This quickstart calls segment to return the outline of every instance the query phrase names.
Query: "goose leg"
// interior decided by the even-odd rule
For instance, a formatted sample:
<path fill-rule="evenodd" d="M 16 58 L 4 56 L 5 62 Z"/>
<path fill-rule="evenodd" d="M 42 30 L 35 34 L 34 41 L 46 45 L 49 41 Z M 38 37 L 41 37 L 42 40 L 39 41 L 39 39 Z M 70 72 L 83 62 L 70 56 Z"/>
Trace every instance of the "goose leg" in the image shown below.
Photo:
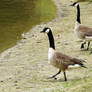
<path fill-rule="evenodd" d="M 81 49 L 83 49 L 85 44 L 86 44 L 86 41 L 84 41 L 81 45 Z"/>
<path fill-rule="evenodd" d="M 88 43 L 87 50 L 89 50 L 90 42 L 90 40 Z"/>
<path fill-rule="evenodd" d="M 57 79 L 55 77 L 62 72 L 61 71 L 60 69 L 58 72 L 59 73 L 57 73 L 54 75 L 50 77 L 47 78 L 49 79 L 53 78 Z"/>
<path fill-rule="evenodd" d="M 67 81 L 66 72 L 63 72 L 64 76 L 64 81 Z"/>

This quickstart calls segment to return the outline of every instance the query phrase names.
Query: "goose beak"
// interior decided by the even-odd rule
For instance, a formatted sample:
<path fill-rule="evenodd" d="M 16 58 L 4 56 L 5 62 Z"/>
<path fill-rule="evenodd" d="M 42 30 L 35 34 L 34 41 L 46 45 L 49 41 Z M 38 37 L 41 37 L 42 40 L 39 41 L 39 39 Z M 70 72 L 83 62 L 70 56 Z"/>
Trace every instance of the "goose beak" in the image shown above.
<path fill-rule="evenodd" d="M 40 33 L 43 33 L 45 31 L 40 31 Z"/>
<path fill-rule="evenodd" d="M 68 5 L 71 6 L 73 6 L 73 4 Z"/>

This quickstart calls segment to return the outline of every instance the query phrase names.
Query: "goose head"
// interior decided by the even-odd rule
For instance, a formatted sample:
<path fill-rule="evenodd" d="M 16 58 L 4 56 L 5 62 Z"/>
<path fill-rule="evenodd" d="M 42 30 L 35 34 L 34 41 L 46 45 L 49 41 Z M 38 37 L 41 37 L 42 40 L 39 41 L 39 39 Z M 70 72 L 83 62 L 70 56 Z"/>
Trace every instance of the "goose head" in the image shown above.
<path fill-rule="evenodd" d="M 72 6 L 77 7 L 79 5 L 78 2 L 75 2 L 69 5 Z"/>
<path fill-rule="evenodd" d="M 51 29 L 47 27 L 46 27 L 41 31 L 39 32 L 42 33 L 47 33 L 47 35 L 50 31 L 51 33 Z"/>

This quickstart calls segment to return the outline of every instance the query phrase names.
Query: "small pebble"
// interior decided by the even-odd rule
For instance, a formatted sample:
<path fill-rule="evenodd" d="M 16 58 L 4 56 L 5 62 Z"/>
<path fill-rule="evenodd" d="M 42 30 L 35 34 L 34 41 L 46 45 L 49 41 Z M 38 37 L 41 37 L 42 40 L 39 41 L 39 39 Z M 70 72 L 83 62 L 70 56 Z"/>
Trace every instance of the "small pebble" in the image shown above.
<path fill-rule="evenodd" d="M 18 81 L 14 81 L 14 83 L 18 83 Z"/>
<path fill-rule="evenodd" d="M 2 79 L 0 82 L 4 82 Z"/>

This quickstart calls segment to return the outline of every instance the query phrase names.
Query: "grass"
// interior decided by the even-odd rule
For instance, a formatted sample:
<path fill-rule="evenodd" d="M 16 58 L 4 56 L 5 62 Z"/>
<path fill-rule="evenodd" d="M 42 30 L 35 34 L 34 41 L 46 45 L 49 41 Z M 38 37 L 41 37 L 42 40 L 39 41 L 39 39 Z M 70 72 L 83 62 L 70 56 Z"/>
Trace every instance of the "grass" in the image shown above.
<path fill-rule="evenodd" d="M 88 2 L 92 2 L 92 0 L 85 0 Z"/>
<path fill-rule="evenodd" d="M 85 1 L 88 2 L 92 2 L 92 0 L 72 0 L 74 1 L 85 2 Z"/>
<path fill-rule="evenodd" d="M 49 24 L 45 24 L 41 26 L 36 26 L 38 27 L 34 28 L 31 34 L 34 35 L 27 39 L 25 44 L 23 45 L 10 50 L 11 51 L 7 51 L 8 55 L 3 56 L 5 61 L 7 61 L 8 62 L 3 62 L 3 60 L 0 64 L 0 92 L 91 92 L 92 88 L 91 89 L 92 81 L 92 55 L 90 54 L 89 54 L 92 48 L 90 45 L 90 51 L 81 51 L 80 48 L 80 42 L 78 42 L 78 38 L 75 35 L 73 31 L 76 17 L 76 8 L 70 7 L 68 6 L 70 2 L 71 1 L 65 0 L 58 0 L 60 4 L 60 8 L 62 8 L 62 18 L 61 18 L 57 21 L 50 22 Z M 49 47 L 47 35 L 41 34 L 40 35 L 40 30 L 41 30 L 46 26 L 47 26 L 51 27 L 55 39 L 56 47 L 57 51 L 62 51 L 60 52 L 65 53 L 74 57 L 80 58 L 85 60 L 88 62 L 84 64 L 88 67 L 87 69 L 83 68 L 81 68 L 65 72 L 67 73 L 68 82 L 64 82 L 63 73 L 62 73 L 58 76 L 57 77 L 58 80 L 47 80 L 46 78 L 56 73 L 58 70 L 47 63 L 48 61 L 47 62 L 48 45 Z M 82 2 L 80 3 L 81 11 L 81 19 L 83 24 L 90 26 L 92 26 L 92 6 L 91 2 L 90 4 L 86 2 Z"/>
<path fill-rule="evenodd" d="M 37 1 L 29 0 L 20 0 L 22 1 L 15 0 L 11 1 L 13 0 L 5 1 L 7 0 L 1 0 L 0 3 L 0 52 L 4 51 L 5 50 L 10 47 L 14 46 L 15 45 L 17 41 L 21 39 L 21 34 L 24 32 L 28 32 L 32 27 L 33 26 L 37 24 L 40 24 L 42 22 L 46 22 L 51 20 L 55 18 L 56 16 L 56 8 L 53 2 L 51 1 L 53 0 L 35 0 Z M 47 5 L 46 6 L 46 7 L 43 6 Z"/>

